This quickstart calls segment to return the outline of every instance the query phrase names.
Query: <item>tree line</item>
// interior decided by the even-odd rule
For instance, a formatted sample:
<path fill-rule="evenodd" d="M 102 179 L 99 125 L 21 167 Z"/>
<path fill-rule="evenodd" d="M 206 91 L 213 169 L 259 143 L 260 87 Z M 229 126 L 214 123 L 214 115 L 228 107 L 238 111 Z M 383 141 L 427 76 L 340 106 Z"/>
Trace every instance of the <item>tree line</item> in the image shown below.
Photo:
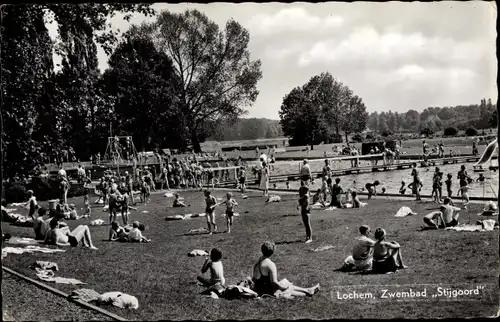
<path fill-rule="evenodd" d="M 45 161 L 59 151 L 73 149 L 78 159 L 86 160 L 99 152 L 103 155 L 109 135 L 131 135 L 138 150 L 148 150 L 156 148 L 192 148 L 195 152 L 200 152 L 200 143 L 210 136 L 218 122 L 243 116 L 258 96 L 256 85 L 262 76 L 260 60 L 251 60 L 248 48 L 250 33 L 237 22 L 231 19 L 221 28 L 198 10 L 187 10 L 179 14 L 166 11 L 157 13 L 147 4 L 132 4 L 86 3 L 82 4 L 30 4 L 2 6 L 1 52 L 2 140 L 3 172 L 7 178 L 36 171 Z M 130 20 L 132 12 L 150 16 L 157 14 L 154 22 L 132 27 L 121 36 L 108 27 L 108 19 L 118 13 L 125 13 L 124 20 Z M 98 70 L 97 45 L 101 45 L 109 57 L 108 68 L 102 73 Z M 46 26 L 49 22 L 57 22 L 58 40 L 53 43 Z M 61 65 L 54 69 L 53 52 L 61 56 Z"/>
<path fill-rule="evenodd" d="M 404 113 L 392 112 L 393 111 L 377 113 L 377 112 L 370 113 L 368 120 L 368 128 L 379 135 L 385 136 L 401 132 L 410 132 L 428 134 L 433 134 L 444 130 L 448 128 L 452 128 L 458 130 L 466 130 L 470 128 L 479 129 L 485 129 L 497 127 L 497 104 L 492 104 L 491 99 L 486 100 L 482 98 L 480 104 L 472 105 L 462 105 L 451 107 L 431 107 L 427 108 L 421 112 L 414 110 L 410 110 Z"/>

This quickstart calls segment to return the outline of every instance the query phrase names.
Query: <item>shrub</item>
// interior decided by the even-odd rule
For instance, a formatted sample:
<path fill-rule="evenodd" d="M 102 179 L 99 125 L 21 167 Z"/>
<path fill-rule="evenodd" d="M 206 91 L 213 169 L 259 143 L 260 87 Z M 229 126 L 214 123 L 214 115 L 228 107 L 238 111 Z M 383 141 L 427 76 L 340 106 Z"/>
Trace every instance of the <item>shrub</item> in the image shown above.
<path fill-rule="evenodd" d="M 458 133 L 458 129 L 454 127 L 448 127 L 444 129 L 444 136 L 456 136 Z"/>
<path fill-rule="evenodd" d="M 352 138 L 351 140 L 354 142 L 362 142 L 363 140 L 363 136 L 360 134 L 355 134 Z"/>
<path fill-rule="evenodd" d="M 369 133 L 368 133 L 365 138 L 367 141 L 373 141 L 375 139 L 373 135 Z"/>
<path fill-rule="evenodd" d="M 382 137 L 387 137 L 393 134 L 391 133 L 393 132 L 387 131 L 385 131 L 381 133 Z"/>
<path fill-rule="evenodd" d="M 476 136 L 478 133 L 477 129 L 473 128 L 474 127 L 470 127 L 465 130 L 466 137 L 467 136 Z"/>
<path fill-rule="evenodd" d="M 427 127 L 423 127 L 425 128 L 422 128 L 421 133 L 422 135 L 429 136 L 433 134 L 434 132 L 431 128 Z"/>

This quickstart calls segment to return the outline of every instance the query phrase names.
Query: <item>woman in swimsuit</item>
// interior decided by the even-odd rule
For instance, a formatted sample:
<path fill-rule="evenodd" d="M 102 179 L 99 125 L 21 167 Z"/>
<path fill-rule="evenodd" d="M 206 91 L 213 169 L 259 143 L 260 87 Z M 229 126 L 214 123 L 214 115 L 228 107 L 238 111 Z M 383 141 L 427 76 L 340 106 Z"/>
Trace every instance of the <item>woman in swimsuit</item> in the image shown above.
<path fill-rule="evenodd" d="M 376 242 L 374 246 L 373 261 L 372 269 L 374 273 L 382 273 L 382 274 L 395 272 L 399 269 L 403 269 L 406 268 L 401 257 L 400 246 L 397 242 L 389 242 L 385 241 L 386 233 L 384 229 L 379 228 L 375 231 L 375 235 Z"/>
<path fill-rule="evenodd" d="M 119 226 L 119 224 L 115 221 L 116 222 L 112 222 L 111 227 L 109 234 L 109 241 L 119 241 L 124 242 L 128 241 L 128 235 L 124 228 Z"/>
<path fill-rule="evenodd" d="M 270 258 L 273 254 L 275 250 L 275 244 L 271 242 L 266 242 L 260 247 L 263 255 L 254 267 L 252 280 L 253 284 L 253 290 L 260 295 L 273 295 L 278 291 L 286 291 L 292 296 L 311 296 L 317 293 L 321 287 L 318 284 L 310 288 L 303 288 L 290 284 L 287 286 L 282 285 L 278 280 L 278 275 L 276 265 Z"/>
<path fill-rule="evenodd" d="M 45 241 L 46 243 L 59 246 L 71 246 L 75 247 L 79 245 L 80 241 L 82 242 L 83 246 L 94 250 L 98 250 L 92 243 L 89 227 L 85 225 L 81 225 L 76 228 L 70 232 L 68 227 L 58 228 L 59 224 L 57 220 L 51 220 L 50 225 L 50 231 L 47 235 Z"/>

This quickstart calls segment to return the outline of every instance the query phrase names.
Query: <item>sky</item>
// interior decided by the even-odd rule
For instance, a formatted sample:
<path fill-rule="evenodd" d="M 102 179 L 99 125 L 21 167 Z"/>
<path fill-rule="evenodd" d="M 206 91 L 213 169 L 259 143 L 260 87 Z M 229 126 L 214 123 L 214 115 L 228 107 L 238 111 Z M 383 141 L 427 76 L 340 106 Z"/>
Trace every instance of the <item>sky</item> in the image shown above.
<path fill-rule="evenodd" d="M 475 1 L 460 2 L 445 1 L 441 2 L 359 2 L 349 3 L 335 2 L 314 4 L 301 2 L 291 3 L 269 3 L 265 4 L 249 3 L 173 4 L 157 3 L 152 6 L 158 11 L 182 12 L 188 9 L 199 9 L 222 28 L 231 17 L 249 30 L 251 59 L 261 59 L 263 76 L 257 86 L 260 93 L 255 103 L 248 108 L 248 117 L 279 119 L 279 110 L 284 96 L 297 86 L 303 86 L 312 76 L 328 71 L 338 80 L 345 84 L 357 95 L 363 99 L 368 112 L 383 111 L 405 112 L 410 109 L 421 111 L 428 107 L 478 104 L 482 98 L 490 98 L 496 103 L 498 95 L 497 87 L 496 30 L 497 9 L 495 2 Z M 123 20 L 123 14 L 110 19 L 112 26 L 124 33 L 131 25 L 155 20 L 136 13 L 129 22 Z M 100 47 L 98 55 L 101 72 L 107 68 L 107 56 Z M 48 31 L 54 36 L 55 26 L 50 26 Z"/>

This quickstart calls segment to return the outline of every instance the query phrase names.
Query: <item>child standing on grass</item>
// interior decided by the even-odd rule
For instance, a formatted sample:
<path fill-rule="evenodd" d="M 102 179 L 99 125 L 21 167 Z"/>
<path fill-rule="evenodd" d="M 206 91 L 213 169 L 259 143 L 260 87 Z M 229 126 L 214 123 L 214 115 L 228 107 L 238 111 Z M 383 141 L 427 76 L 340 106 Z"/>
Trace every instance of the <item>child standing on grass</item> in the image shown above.
<path fill-rule="evenodd" d="M 228 192 L 227 195 L 227 200 L 223 202 L 226 206 L 226 217 L 227 229 L 227 233 L 231 233 L 231 227 L 233 223 L 234 212 L 234 208 L 239 205 L 238 204 L 232 197 L 232 193 Z"/>
<path fill-rule="evenodd" d="M 359 198 L 359 196 L 357 196 L 357 192 L 356 191 L 352 191 L 351 193 L 352 201 L 353 208 L 360 208 L 361 204 L 361 202 Z"/>
<path fill-rule="evenodd" d="M 86 217 L 90 218 L 91 216 L 91 208 L 88 195 L 87 193 L 85 196 L 84 194 L 84 217 Z"/>
<path fill-rule="evenodd" d="M 246 188 L 245 184 L 246 180 L 246 172 L 244 167 L 242 166 L 241 166 L 239 174 L 239 181 L 241 192 L 242 194 L 246 192 Z"/>
<path fill-rule="evenodd" d="M 372 196 L 376 196 L 376 187 L 380 185 L 380 182 L 377 180 L 376 180 L 372 183 L 367 183 L 365 186 L 368 192 L 368 200 L 370 200 Z"/>
<path fill-rule="evenodd" d="M 447 190 L 447 195 L 450 199 L 452 196 L 452 181 L 453 175 L 449 173 L 447 176 L 447 180 L 445 182 Z"/>
<path fill-rule="evenodd" d="M 205 277 L 201 275 L 197 277 L 197 280 L 207 287 L 212 287 L 217 285 L 224 286 L 225 284 L 223 265 L 221 261 L 222 257 L 222 253 L 220 249 L 214 247 L 210 252 L 210 258 L 206 258 L 203 265 L 201 270 L 202 274 L 203 274 L 210 270 L 210 278 Z"/>
<path fill-rule="evenodd" d="M 302 219 L 306 230 L 306 239 L 305 243 L 312 243 L 312 232 L 310 219 L 309 198 L 309 189 L 306 185 L 306 182 L 303 180 L 299 189 L 299 198 L 297 208 L 298 210 L 300 206 Z"/>
<path fill-rule="evenodd" d="M 207 221 L 208 230 L 210 235 L 212 234 L 212 225 L 214 229 L 214 231 L 217 231 L 217 227 L 215 221 L 215 209 L 218 205 L 215 197 L 210 194 L 212 193 L 208 190 L 205 190 L 204 194 L 205 196 L 206 208 L 205 210 Z"/>

